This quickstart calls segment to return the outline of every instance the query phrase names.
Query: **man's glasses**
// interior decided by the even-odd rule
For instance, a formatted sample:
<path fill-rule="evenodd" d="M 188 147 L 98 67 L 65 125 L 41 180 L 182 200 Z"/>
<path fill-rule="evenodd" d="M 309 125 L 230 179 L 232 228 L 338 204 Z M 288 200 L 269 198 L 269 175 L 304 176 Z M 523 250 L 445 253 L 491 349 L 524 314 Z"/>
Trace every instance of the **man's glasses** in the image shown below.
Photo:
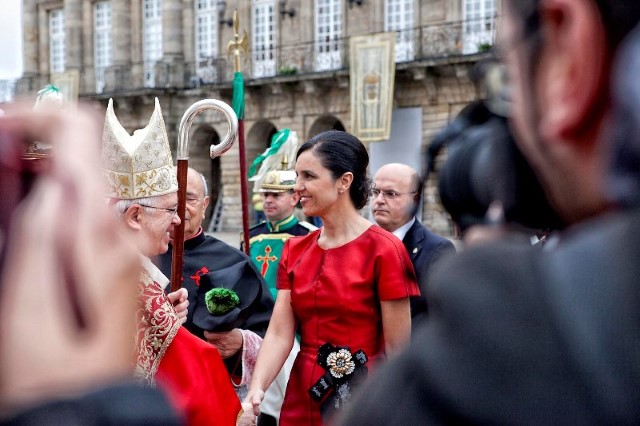
<path fill-rule="evenodd" d="M 152 206 L 142 204 L 138 204 L 143 207 L 150 208 L 154 209 L 161 210 L 171 213 L 173 215 L 177 215 L 178 212 L 176 211 L 178 210 L 177 206 L 174 208 L 167 208 Z"/>
<path fill-rule="evenodd" d="M 416 191 L 401 193 L 391 190 L 381 190 L 374 188 L 370 190 L 372 198 L 377 198 L 381 193 L 384 199 L 390 200 L 398 198 L 403 195 L 412 194 L 416 194 L 417 192 Z"/>

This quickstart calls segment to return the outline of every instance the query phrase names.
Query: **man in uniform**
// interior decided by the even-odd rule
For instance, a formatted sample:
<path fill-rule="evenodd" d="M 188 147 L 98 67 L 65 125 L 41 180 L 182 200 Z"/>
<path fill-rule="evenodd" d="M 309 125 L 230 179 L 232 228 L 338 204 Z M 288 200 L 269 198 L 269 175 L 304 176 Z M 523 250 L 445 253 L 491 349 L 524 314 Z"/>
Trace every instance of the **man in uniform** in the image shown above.
<path fill-rule="evenodd" d="M 270 291 L 275 300 L 276 294 L 276 273 L 283 246 L 287 239 L 293 236 L 305 235 L 318 228 L 305 221 L 299 221 L 294 214 L 295 207 L 299 200 L 299 195 L 293 191 L 296 178 L 296 172 L 292 170 L 274 170 L 267 173 L 260 186 L 260 192 L 264 200 L 263 205 L 266 220 L 252 227 L 249 232 L 250 256 L 258 269 L 266 281 Z"/>

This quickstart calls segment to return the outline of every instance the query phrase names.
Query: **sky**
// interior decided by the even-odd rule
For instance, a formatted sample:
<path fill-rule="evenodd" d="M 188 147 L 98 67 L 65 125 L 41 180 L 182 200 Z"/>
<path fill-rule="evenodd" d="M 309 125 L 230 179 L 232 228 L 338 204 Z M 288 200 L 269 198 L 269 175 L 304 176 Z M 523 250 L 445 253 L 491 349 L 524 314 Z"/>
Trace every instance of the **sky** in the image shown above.
<path fill-rule="evenodd" d="M 14 79 L 20 77 L 22 73 L 22 33 L 21 26 L 22 22 L 21 11 L 21 0 L 0 0 L 0 80 L 9 79 Z"/>

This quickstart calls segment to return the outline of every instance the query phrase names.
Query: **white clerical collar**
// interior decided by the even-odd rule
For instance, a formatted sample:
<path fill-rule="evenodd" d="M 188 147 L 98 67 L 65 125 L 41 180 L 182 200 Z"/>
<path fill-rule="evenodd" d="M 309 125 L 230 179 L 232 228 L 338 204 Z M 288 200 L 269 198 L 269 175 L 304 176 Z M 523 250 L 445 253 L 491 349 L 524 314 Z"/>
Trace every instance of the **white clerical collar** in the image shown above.
<path fill-rule="evenodd" d="M 152 262 L 149 258 L 141 255 L 143 268 L 149 273 L 150 277 L 164 289 L 166 288 L 170 281 Z"/>
<path fill-rule="evenodd" d="M 392 233 L 402 241 L 404 238 L 406 234 L 416 220 L 414 216 L 412 219 L 394 231 Z"/>

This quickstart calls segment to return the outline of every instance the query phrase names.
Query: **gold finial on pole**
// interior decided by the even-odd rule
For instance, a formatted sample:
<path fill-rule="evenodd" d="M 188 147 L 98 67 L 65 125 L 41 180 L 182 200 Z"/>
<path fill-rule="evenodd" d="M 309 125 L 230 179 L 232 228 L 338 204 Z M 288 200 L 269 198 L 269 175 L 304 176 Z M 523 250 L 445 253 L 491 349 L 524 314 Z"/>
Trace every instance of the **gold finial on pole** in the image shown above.
<path fill-rule="evenodd" d="M 242 54 L 246 57 L 248 50 L 248 36 L 245 29 L 240 37 L 239 30 L 239 21 L 237 9 L 233 12 L 233 18 L 234 40 L 231 40 L 228 44 L 228 55 L 234 55 L 234 72 L 241 72 L 241 65 L 240 58 Z"/>

